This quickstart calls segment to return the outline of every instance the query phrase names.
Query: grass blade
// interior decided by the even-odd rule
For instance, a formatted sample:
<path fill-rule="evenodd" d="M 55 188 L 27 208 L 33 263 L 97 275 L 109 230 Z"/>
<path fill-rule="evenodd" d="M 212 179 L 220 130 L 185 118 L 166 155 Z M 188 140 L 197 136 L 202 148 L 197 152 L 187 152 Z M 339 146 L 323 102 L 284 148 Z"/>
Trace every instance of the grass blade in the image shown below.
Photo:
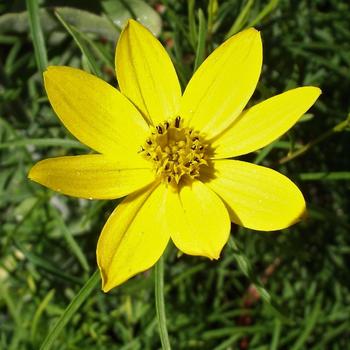
<path fill-rule="evenodd" d="M 198 36 L 196 54 L 195 62 L 194 67 L 194 71 L 198 70 L 197 69 L 204 60 L 205 56 L 206 39 L 206 35 L 207 31 L 206 28 L 206 23 L 204 15 L 202 10 L 200 8 L 198 12 L 199 21 Z"/>
<path fill-rule="evenodd" d="M 323 181 L 329 181 L 346 180 L 350 180 L 350 172 L 349 172 L 343 171 L 345 172 L 324 172 L 306 173 L 302 173 L 297 176 L 303 181 L 318 181 L 316 180 Z"/>
<path fill-rule="evenodd" d="M 49 350 L 52 346 L 54 342 L 61 332 L 80 307 L 88 297 L 95 288 L 100 279 L 100 275 L 98 269 L 94 273 L 85 284 L 71 302 L 68 306 L 46 338 L 40 348 L 40 350 Z"/>
<path fill-rule="evenodd" d="M 84 270 L 88 272 L 89 270 L 89 265 L 86 258 L 81 249 L 74 238 L 72 234 L 65 224 L 61 216 L 56 208 L 52 207 L 52 212 L 55 219 L 58 224 L 65 239 L 68 245 L 72 252 L 75 256 Z"/>
<path fill-rule="evenodd" d="M 312 311 L 310 315 L 305 322 L 305 324 L 302 332 L 297 340 L 291 350 L 296 350 L 303 349 L 306 342 L 308 338 L 315 326 L 317 322 L 319 314 L 321 310 L 321 300 L 322 299 L 318 298 Z"/>
<path fill-rule="evenodd" d="M 34 47 L 34 51 L 37 64 L 38 68 L 41 73 L 46 69 L 47 65 L 47 53 L 43 34 L 40 21 L 39 12 L 39 6 L 37 0 L 26 0 L 26 4 L 29 15 L 30 32 L 31 32 Z"/>
<path fill-rule="evenodd" d="M 74 140 L 54 138 L 42 138 L 40 139 L 19 139 L 12 141 L 5 142 L 0 144 L 0 149 L 10 149 L 20 147 L 32 146 L 45 148 L 51 146 L 63 147 L 80 149 L 85 150 L 88 148 L 79 142 Z"/>
<path fill-rule="evenodd" d="M 189 37 L 191 45 L 195 48 L 196 40 L 196 34 L 197 30 L 196 30 L 195 11 L 195 1 L 193 0 L 189 0 L 188 3 L 188 13 L 189 33 Z"/>
<path fill-rule="evenodd" d="M 59 268 L 55 265 L 38 255 L 31 252 L 24 248 L 24 246 L 18 242 L 14 243 L 17 247 L 32 264 L 48 272 L 53 275 L 62 279 L 66 281 L 69 281 L 73 283 L 79 284 L 83 283 L 81 279 L 74 276 L 72 276 L 66 273 Z"/>
<path fill-rule="evenodd" d="M 270 347 L 270 350 L 278 350 L 278 346 L 281 332 L 281 323 L 279 319 L 276 319 L 275 322 L 274 330 L 273 331 L 273 335 Z"/>
<path fill-rule="evenodd" d="M 72 26 L 67 23 L 60 14 L 56 11 L 55 14 L 58 19 L 72 37 L 81 51 L 86 60 L 91 71 L 94 75 L 99 76 L 100 76 L 98 67 L 93 56 L 85 42 L 85 41 L 79 31 Z"/>
<path fill-rule="evenodd" d="M 254 4 L 254 0 L 248 0 L 245 4 L 243 8 L 240 12 L 238 16 L 235 21 L 226 35 L 226 39 L 230 37 L 235 34 L 243 28 L 246 22 L 250 12 L 251 8 Z"/>
<path fill-rule="evenodd" d="M 32 341 L 33 342 L 35 341 L 37 333 L 37 328 L 42 314 L 47 307 L 54 295 L 55 291 L 54 289 L 51 289 L 39 305 L 34 315 L 32 323 L 30 332 Z"/>
<path fill-rule="evenodd" d="M 270 0 L 265 6 L 253 20 L 249 23 L 249 27 L 252 26 L 254 26 L 258 24 L 268 15 L 278 6 L 279 0 Z"/>

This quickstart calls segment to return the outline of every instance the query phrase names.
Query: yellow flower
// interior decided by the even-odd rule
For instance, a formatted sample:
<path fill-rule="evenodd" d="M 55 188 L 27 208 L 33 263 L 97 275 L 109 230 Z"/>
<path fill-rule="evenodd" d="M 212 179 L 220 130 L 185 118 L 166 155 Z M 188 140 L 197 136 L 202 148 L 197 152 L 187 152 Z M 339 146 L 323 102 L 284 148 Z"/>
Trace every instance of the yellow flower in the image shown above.
<path fill-rule="evenodd" d="M 257 84 L 262 65 L 262 45 L 259 32 L 250 28 L 228 39 L 211 54 L 194 74 L 183 94 L 172 62 L 159 41 L 146 28 L 131 19 L 121 34 L 116 51 L 116 72 L 120 91 L 98 78 L 78 69 L 52 66 L 44 73 L 45 86 L 51 105 L 66 128 L 83 143 L 98 153 L 86 155 L 46 159 L 34 165 L 29 174 L 29 178 L 58 192 L 77 197 L 95 199 L 114 199 L 128 195 L 114 211 L 103 228 L 97 247 L 97 259 L 103 282 L 103 290 L 108 291 L 136 274 L 149 268 L 160 258 L 170 238 L 179 250 L 187 254 L 203 256 L 217 260 L 230 234 L 230 221 L 251 229 L 266 231 L 283 229 L 298 221 L 305 210 L 305 200 L 296 185 L 284 176 L 271 169 L 237 160 L 225 159 L 246 154 L 264 147 L 287 131 L 312 105 L 320 94 L 320 89 L 313 87 L 296 88 L 276 96 L 243 111 Z"/>

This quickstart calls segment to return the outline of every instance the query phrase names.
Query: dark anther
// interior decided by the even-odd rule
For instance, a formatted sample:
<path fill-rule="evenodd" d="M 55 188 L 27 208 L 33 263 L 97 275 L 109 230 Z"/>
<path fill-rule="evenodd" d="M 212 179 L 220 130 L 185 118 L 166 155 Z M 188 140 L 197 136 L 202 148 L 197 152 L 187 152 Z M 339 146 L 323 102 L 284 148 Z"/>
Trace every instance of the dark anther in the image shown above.
<path fill-rule="evenodd" d="M 164 124 L 166 129 L 166 131 L 169 127 L 169 122 L 166 121 Z"/>
<path fill-rule="evenodd" d="M 159 158 L 157 154 L 154 158 L 155 161 L 159 161 Z"/>
<path fill-rule="evenodd" d="M 190 175 L 192 175 L 192 176 L 196 174 L 196 170 L 194 168 L 192 171 L 191 169 Z"/>
<path fill-rule="evenodd" d="M 194 143 L 191 147 L 192 150 L 195 150 L 196 149 L 196 145 Z"/>
<path fill-rule="evenodd" d="M 149 156 L 150 158 L 151 154 L 147 152 L 146 155 L 148 158 Z"/>
<path fill-rule="evenodd" d="M 196 141 L 200 139 L 198 137 L 194 137 L 193 136 L 192 141 Z"/>
<path fill-rule="evenodd" d="M 171 181 L 171 176 L 168 176 L 167 178 L 167 182 L 170 183 Z"/>
<path fill-rule="evenodd" d="M 194 157 L 194 161 L 199 162 L 199 158 L 198 157 Z"/>
<path fill-rule="evenodd" d="M 205 148 L 202 146 L 200 146 L 199 149 L 201 151 Z"/>
<path fill-rule="evenodd" d="M 163 132 L 163 131 L 162 127 L 158 125 L 157 127 L 156 125 L 156 128 L 159 134 L 162 134 Z"/>
<path fill-rule="evenodd" d="M 151 139 L 147 139 L 146 142 L 148 145 L 152 145 L 152 143 Z"/>
<path fill-rule="evenodd" d="M 190 161 L 184 164 L 185 167 L 190 167 L 191 163 Z"/>
<path fill-rule="evenodd" d="M 179 128 L 181 119 L 180 115 L 179 117 L 178 115 L 175 119 L 175 127 L 178 128 Z"/>

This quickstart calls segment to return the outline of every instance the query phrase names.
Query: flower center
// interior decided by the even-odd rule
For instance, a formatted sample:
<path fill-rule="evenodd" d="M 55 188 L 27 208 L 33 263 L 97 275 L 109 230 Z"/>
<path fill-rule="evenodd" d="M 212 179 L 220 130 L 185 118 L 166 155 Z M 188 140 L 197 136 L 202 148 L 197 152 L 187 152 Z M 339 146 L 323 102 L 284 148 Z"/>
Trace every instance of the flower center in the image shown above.
<path fill-rule="evenodd" d="M 207 161 L 208 145 L 198 132 L 188 127 L 182 127 L 183 121 L 179 116 L 171 121 L 167 121 L 156 126 L 152 131 L 150 136 L 142 147 L 141 152 L 145 158 L 153 162 L 156 173 L 160 176 L 161 180 L 166 183 L 174 186 L 178 185 L 181 179 L 185 176 L 189 177 L 193 179 L 199 176 L 201 166 L 208 165 Z"/>

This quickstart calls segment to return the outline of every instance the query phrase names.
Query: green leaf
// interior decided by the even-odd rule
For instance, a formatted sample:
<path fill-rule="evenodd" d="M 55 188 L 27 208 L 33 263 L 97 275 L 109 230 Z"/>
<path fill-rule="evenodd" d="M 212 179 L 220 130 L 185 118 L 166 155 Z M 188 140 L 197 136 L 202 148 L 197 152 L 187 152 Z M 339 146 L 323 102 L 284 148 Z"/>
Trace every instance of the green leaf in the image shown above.
<path fill-rule="evenodd" d="M 40 256 L 33 253 L 26 249 L 23 245 L 18 242 L 13 243 L 18 247 L 18 248 L 31 263 L 36 266 L 66 281 L 69 281 L 73 283 L 80 284 L 81 284 L 81 279 L 74 276 L 72 276 L 66 273 L 47 260 L 46 260 Z"/>
<path fill-rule="evenodd" d="M 92 276 L 88 280 L 71 302 L 65 310 L 57 322 L 47 336 L 41 346 L 39 350 L 49 350 L 52 346 L 54 342 L 64 328 L 85 301 L 96 287 L 100 279 L 100 275 L 97 269 Z"/>
<path fill-rule="evenodd" d="M 240 31 L 244 26 L 245 25 L 251 9 L 254 3 L 254 0 L 248 0 L 245 4 L 245 5 L 232 25 L 230 29 L 226 35 L 226 38 L 228 38 Z"/>
<path fill-rule="evenodd" d="M 85 257 L 85 256 L 77 243 L 74 238 L 72 234 L 63 221 L 61 216 L 58 212 L 56 208 L 52 207 L 51 206 L 53 215 L 63 235 L 63 236 L 72 252 L 74 254 L 84 270 L 89 272 L 89 265 Z"/>
<path fill-rule="evenodd" d="M 45 148 L 51 146 L 56 146 L 86 150 L 87 150 L 87 147 L 79 142 L 74 140 L 65 139 L 51 138 L 49 139 L 43 138 L 39 139 L 17 139 L 12 141 L 5 142 L 0 144 L 0 149 L 10 149 L 29 146 L 41 147 Z"/>
<path fill-rule="evenodd" d="M 281 323 L 279 319 L 275 319 L 275 323 L 273 333 L 272 342 L 271 340 L 270 350 L 278 350 L 278 345 L 280 337 L 281 329 Z"/>
<path fill-rule="evenodd" d="M 188 10 L 188 15 L 189 33 L 189 37 L 191 45 L 192 45 L 194 49 L 196 45 L 196 37 L 197 33 L 195 17 L 195 9 L 194 11 L 195 5 L 195 1 L 193 0 L 189 0 L 187 4 Z"/>
<path fill-rule="evenodd" d="M 116 41 L 119 35 L 119 31 L 108 18 L 94 14 L 84 10 L 68 7 L 55 7 L 55 11 L 59 12 L 62 18 L 69 24 L 75 26 L 77 30 L 98 36 L 114 42 Z M 14 13 L 8 13 L 0 16 L 0 33 L 6 33 L 10 32 L 15 33 L 26 33 L 29 29 L 29 18 L 27 10 L 26 12 Z M 54 10 L 42 8 L 38 11 L 41 26 L 43 31 L 46 33 L 51 33 L 55 31 L 62 31 L 62 28 L 52 15 Z"/>
<path fill-rule="evenodd" d="M 39 305 L 34 315 L 33 320 L 31 326 L 31 330 L 30 332 L 32 341 L 34 342 L 37 334 L 37 327 L 40 320 L 40 318 L 42 314 L 47 307 L 53 297 L 55 293 L 55 289 L 51 289 L 47 294 Z"/>
<path fill-rule="evenodd" d="M 270 0 L 258 14 L 253 20 L 249 22 L 249 27 L 258 24 L 267 16 L 278 6 L 279 0 Z"/>
<path fill-rule="evenodd" d="M 305 324 L 301 325 L 303 326 L 302 331 L 300 335 L 295 343 L 293 347 L 289 348 L 292 350 L 296 350 L 303 349 L 305 344 L 307 341 L 309 336 L 313 330 L 316 325 L 321 309 L 321 298 L 319 297 L 316 301 L 313 309 L 305 321 Z"/>
<path fill-rule="evenodd" d="M 198 15 L 199 21 L 198 32 L 197 45 L 195 62 L 194 67 L 194 71 L 196 71 L 205 58 L 206 39 L 206 35 L 207 31 L 205 18 L 202 10 L 200 9 L 199 8 Z"/>
<path fill-rule="evenodd" d="M 300 180 L 307 181 L 329 181 L 346 180 L 350 180 L 350 172 L 349 172 L 343 171 L 345 172 L 324 172 L 306 173 L 302 173 L 298 175 L 298 178 L 300 178 Z"/>
<path fill-rule="evenodd" d="M 80 32 L 93 34 L 111 41 L 115 43 L 119 36 L 119 31 L 115 25 L 112 24 L 108 18 L 91 13 L 87 11 L 69 7 L 55 7 L 55 12 L 59 14 L 64 21 L 70 25 L 74 26 L 76 30 Z"/>
<path fill-rule="evenodd" d="M 69 33 L 73 38 L 76 43 L 80 49 L 82 53 L 86 59 L 89 67 L 91 71 L 94 75 L 99 76 L 99 69 L 91 52 L 88 46 L 81 33 L 76 29 L 72 26 L 67 23 L 60 14 L 56 10 L 55 14 L 56 16 Z"/>
<path fill-rule="evenodd" d="M 149 29 L 155 36 L 159 36 L 161 31 L 162 23 L 161 19 L 158 13 L 150 6 L 144 1 L 140 0 L 122 0 L 118 1 L 112 0 L 106 0 L 101 3 L 103 8 L 107 15 L 111 20 L 118 28 L 122 29 L 126 23 L 128 19 L 133 18 L 137 20 Z"/>
<path fill-rule="evenodd" d="M 45 43 L 40 21 L 39 14 L 39 6 L 37 0 L 26 0 L 26 4 L 29 15 L 29 24 L 33 42 L 35 56 L 38 68 L 41 73 L 43 73 L 47 66 L 47 55 Z"/>

